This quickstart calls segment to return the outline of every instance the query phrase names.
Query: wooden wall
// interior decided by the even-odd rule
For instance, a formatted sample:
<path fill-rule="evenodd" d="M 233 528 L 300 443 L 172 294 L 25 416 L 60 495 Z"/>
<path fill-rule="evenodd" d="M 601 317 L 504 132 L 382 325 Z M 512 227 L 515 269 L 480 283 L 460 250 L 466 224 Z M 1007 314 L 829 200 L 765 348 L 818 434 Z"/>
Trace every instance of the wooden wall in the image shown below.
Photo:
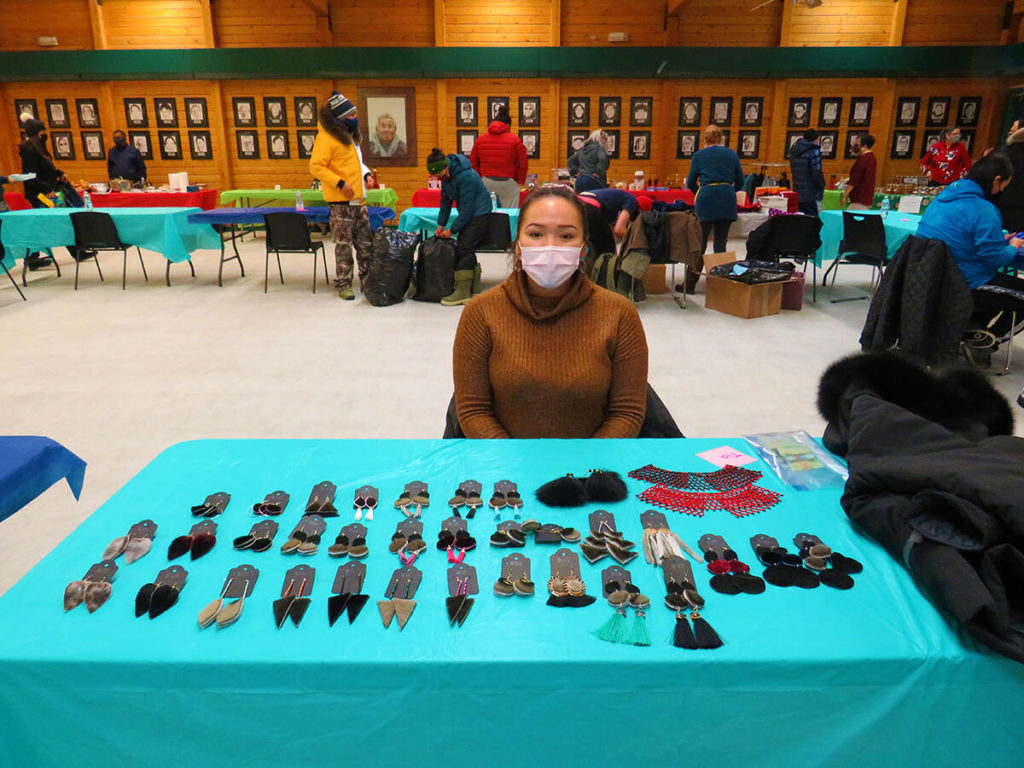
<path fill-rule="evenodd" d="M 898 23 L 900 11 L 906 7 L 906 0 L 829 0 L 822 5 L 813 8 L 803 5 L 795 6 L 790 3 L 782 4 L 784 13 L 782 23 L 782 44 L 794 46 L 884 46 L 892 44 L 893 25 Z M 895 44 L 901 42 L 897 36 Z"/>
<path fill-rule="evenodd" d="M 211 5 L 216 46 L 224 48 L 247 47 L 305 47 L 318 45 L 316 30 L 316 17 L 313 8 L 303 0 L 215 0 Z"/>
<path fill-rule="evenodd" d="M 1005 0 L 971 0 L 961 3 L 944 0 L 910 0 L 906 14 L 902 45 L 947 45 L 996 44 L 1000 42 L 1006 4 Z"/>
<path fill-rule="evenodd" d="M 60 50 L 91 49 L 95 47 L 91 28 L 89 6 L 86 0 L 48 0 L 45 5 L 45 12 L 41 12 L 39 3 L 28 0 L 4 0 L 0 5 L 0 50 L 39 50 L 36 39 L 41 36 L 58 36 Z"/>
<path fill-rule="evenodd" d="M 552 13 L 557 7 L 557 0 L 489 0 L 485 3 L 478 0 L 445 0 L 435 19 L 435 35 L 442 34 L 437 44 L 449 46 L 540 46 L 557 45 L 558 41 L 552 39 Z"/>
<path fill-rule="evenodd" d="M 209 0 L 161 0 L 157 2 L 140 2 L 136 0 L 103 0 L 102 5 L 95 6 L 102 28 L 106 49 L 171 49 L 207 47 L 211 44 L 209 19 L 210 9 Z"/>

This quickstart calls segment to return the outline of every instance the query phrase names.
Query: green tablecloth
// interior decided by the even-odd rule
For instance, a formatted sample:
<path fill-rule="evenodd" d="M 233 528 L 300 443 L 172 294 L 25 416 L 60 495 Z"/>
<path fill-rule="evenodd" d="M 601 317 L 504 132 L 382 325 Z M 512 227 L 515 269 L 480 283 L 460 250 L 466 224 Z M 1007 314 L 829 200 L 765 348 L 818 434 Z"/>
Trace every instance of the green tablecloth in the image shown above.
<path fill-rule="evenodd" d="M 319 206 L 326 205 L 322 190 L 306 189 L 239 189 L 223 191 L 220 196 L 220 205 L 238 204 L 242 207 L 253 207 L 257 205 L 294 205 L 296 192 L 302 192 L 303 203 L 307 206 Z M 390 188 L 365 190 L 366 203 L 373 206 L 395 208 L 399 199 L 396 190 Z"/>
<path fill-rule="evenodd" d="M 833 260 L 837 258 L 839 244 L 843 237 L 843 211 L 833 210 L 823 210 L 820 216 L 822 222 L 821 237 L 822 245 L 816 253 L 816 260 L 819 266 L 826 260 Z M 921 216 L 890 211 L 884 221 L 884 226 L 886 237 L 887 259 L 891 259 L 907 237 L 916 233 Z M 855 211 L 857 215 L 880 216 L 880 211 Z"/>
<path fill-rule="evenodd" d="M 797 532 L 809 532 L 865 565 L 850 591 L 769 588 L 762 595 L 725 596 L 710 590 L 704 564 L 692 563 L 696 586 L 708 602 L 703 614 L 726 642 L 715 651 L 686 651 L 670 645 L 675 613 L 665 608 L 663 573 L 638 557 L 626 566 L 639 589 L 653 600 L 647 618 L 652 646 L 612 645 L 590 634 L 613 614 L 602 594 L 602 570 L 612 562 L 582 563 L 582 577 L 597 603 L 577 609 L 546 606 L 549 559 L 562 546 L 529 543 L 519 550 L 492 548 L 493 516 L 486 508 L 466 523 L 479 544 L 464 559 L 475 568 L 480 591 L 463 627 L 450 628 L 445 608 L 447 557 L 433 546 L 455 485 L 471 477 L 483 483 L 485 499 L 500 478 L 516 480 L 525 503 L 523 517 L 588 530 L 587 514 L 605 507 L 628 540 L 641 543 L 642 482 L 629 479 L 627 501 L 556 510 L 540 506 L 531 491 L 554 476 L 595 466 L 626 472 L 650 462 L 679 471 L 711 471 L 695 454 L 727 444 L 751 455 L 742 439 L 663 440 L 200 440 L 181 443 L 163 452 L 68 536 L 0 600 L 0 751 L 9 766 L 247 766 L 418 766 L 665 766 L 704 761 L 731 768 L 968 766 L 986 754 L 1009 768 L 1019 766 L 1024 747 L 1019 718 L 1024 702 L 1024 666 L 993 654 L 959 632 L 924 597 L 898 562 L 854 530 L 839 505 L 840 489 L 793 492 L 760 461 L 748 466 L 765 472 L 759 485 L 784 494 L 779 506 L 739 519 L 719 509 L 701 518 L 666 512 L 670 525 L 692 548 L 703 533 L 718 533 L 759 573 L 748 537 L 765 532 L 791 548 Z M 404 630 L 383 627 L 376 607 L 400 559 L 387 551 L 396 523 L 406 518 L 391 505 L 412 478 L 429 482 L 433 503 L 421 512 L 427 549 L 414 564 L 423 574 L 414 613 Z M 211 552 L 198 560 L 178 559 L 189 575 L 176 606 L 155 619 L 134 616 L 135 595 L 168 565 L 167 546 L 194 523 L 188 508 L 216 490 L 232 494 Z M 324 551 L 351 518 L 353 491 L 366 483 L 381 490 L 375 520 L 368 524 L 365 593 L 370 599 L 357 620 L 328 626 L 326 606 L 340 561 Z M 145 517 L 159 525 L 151 553 L 129 565 L 121 558 L 111 598 L 92 615 L 82 605 L 64 614 L 61 592 L 99 559 L 108 543 Z M 318 555 L 302 557 L 278 551 L 301 517 L 310 487 L 326 479 L 338 485 L 338 518 L 328 518 Z M 197 613 L 220 593 L 228 569 L 247 562 L 260 572 L 238 624 L 221 630 L 197 628 Z M 279 487 L 292 495 L 270 551 L 233 551 L 232 540 L 250 531 L 252 504 Z M 282 594 L 287 569 L 300 564 L 316 569 L 309 608 L 300 626 L 275 627 L 271 603 Z M 491 593 L 503 559 L 514 552 L 530 558 L 537 596 L 500 598 Z"/>
<path fill-rule="evenodd" d="M 823 210 L 840 210 L 841 206 L 842 190 L 825 190 L 823 197 Z M 890 201 L 890 210 L 897 211 L 900 200 L 902 196 L 897 194 L 890 194 L 876 193 L 874 197 L 873 208 L 877 209 L 880 208 L 883 198 L 888 197 Z M 922 196 L 921 212 L 922 214 L 930 202 L 934 199 L 935 195 Z"/>
<path fill-rule="evenodd" d="M 197 207 L 158 207 L 154 208 L 120 208 L 98 209 L 112 216 L 122 242 L 159 253 L 172 262 L 188 261 L 191 252 L 200 249 L 220 250 L 220 237 L 209 224 L 189 223 L 187 215 L 203 210 Z M 24 258 L 26 250 L 32 252 L 74 244 L 74 232 L 69 214 L 84 209 L 64 208 L 39 208 L 1 213 L 0 238 L 6 250 L 4 263 L 9 269 L 14 266 L 15 258 Z"/>

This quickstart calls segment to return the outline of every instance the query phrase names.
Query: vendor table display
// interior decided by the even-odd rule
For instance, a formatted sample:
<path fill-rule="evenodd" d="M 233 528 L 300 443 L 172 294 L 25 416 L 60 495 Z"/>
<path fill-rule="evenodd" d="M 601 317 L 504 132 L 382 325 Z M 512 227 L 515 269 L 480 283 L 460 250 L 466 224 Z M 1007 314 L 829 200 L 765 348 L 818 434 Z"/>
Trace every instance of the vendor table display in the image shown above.
<path fill-rule="evenodd" d="M 207 189 L 194 192 L 145 191 L 137 190 L 121 192 L 115 191 L 106 193 L 90 192 L 93 206 L 97 208 L 120 207 L 198 207 L 205 210 L 214 208 L 217 204 L 219 193 L 216 189 Z M 32 208 L 22 194 L 9 192 L 4 196 L 13 211 Z"/>
<path fill-rule="evenodd" d="M 303 203 L 306 207 L 327 205 L 321 189 L 237 189 L 225 191 L 220 194 L 219 202 L 221 206 L 235 204 L 241 207 L 275 206 L 294 206 L 296 202 L 296 192 L 301 192 Z M 365 198 L 368 205 L 395 209 L 399 199 L 394 188 L 365 189 Z"/>
<path fill-rule="evenodd" d="M 422 232 L 428 235 L 432 235 L 436 229 L 438 217 L 438 208 L 408 208 L 400 214 L 398 229 L 407 232 Z M 494 212 L 508 214 L 510 222 L 511 236 L 515 238 L 516 229 L 518 225 L 519 209 L 498 209 Z M 458 209 L 453 207 L 448 222 L 448 227 L 458 217 Z"/>
<path fill-rule="evenodd" d="M 41 494 L 60 479 L 66 479 L 76 499 L 80 496 L 84 479 L 86 462 L 57 442 L 46 437 L 30 436 L 0 436 L 0 521 L 10 516 Z"/>
<path fill-rule="evenodd" d="M 415 191 L 411 199 L 411 206 L 419 208 L 440 208 L 441 191 L 438 189 L 424 189 L 422 188 Z M 521 189 L 519 196 L 520 206 L 532 190 L 530 189 Z"/>
<path fill-rule="evenodd" d="M 820 234 L 822 245 L 816 253 L 816 261 L 819 266 L 826 260 L 837 259 L 839 244 L 843 238 L 843 212 L 836 210 L 823 210 L 820 216 L 822 226 Z M 907 237 L 916 234 L 921 216 L 912 214 L 901 214 L 891 209 L 883 220 L 886 237 L 887 259 L 891 259 Z M 876 211 L 859 211 L 855 213 L 878 216 L 882 214 Z"/>
<path fill-rule="evenodd" d="M 393 765 L 414 750 L 416 765 L 580 765 L 678 764 L 681 748 L 728 766 L 810 766 L 891 767 L 895 756 L 908 765 L 968 765 L 982 752 L 1016 760 L 1024 748 L 1017 721 L 1024 702 L 1024 666 L 982 649 L 935 610 L 892 556 L 854 531 L 839 506 L 840 490 L 794 491 L 759 460 L 742 467 L 764 475 L 737 497 L 738 472 L 716 472 L 696 454 L 721 447 L 757 455 L 740 439 L 586 441 L 198 440 L 175 445 L 155 458 L 0 599 L 5 630 L 0 637 L 0 752 L 27 766 L 160 764 L 274 766 L 337 766 L 342 752 L 366 766 Z M 674 646 L 677 611 L 662 604 L 689 600 L 666 587 L 669 558 L 650 565 L 640 549 L 672 547 L 669 531 L 644 530 L 651 506 L 636 497 L 656 484 L 678 488 L 680 471 L 702 480 L 687 498 L 727 496 L 729 503 L 658 512 L 693 555 L 670 560 L 689 569 L 705 605 L 699 613 L 723 643 L 712 651 Z M 807 533 L 864 566 L 849 582 L 809 589 L 759 584 L 731 564 L 725 543 L 760 577 L 750 538 L 765 533 L 793 552 Z M 627 500 L 554 510 L 534 499 L 533 489 L 567 471 L 584 477 L 591 466 L 616 470 L 627 483 Z M 617 600 L 629 617 L 630 637 L 649 646 L 607 641 Z M 593 527 L 598 506 L 609 514 L 598 528 L 605 546 L 571 543 Z M 710 585 L 725 569 L 747 592 L 722 594 Z M 451 518 L 447 497 L 481 509 Z"/>

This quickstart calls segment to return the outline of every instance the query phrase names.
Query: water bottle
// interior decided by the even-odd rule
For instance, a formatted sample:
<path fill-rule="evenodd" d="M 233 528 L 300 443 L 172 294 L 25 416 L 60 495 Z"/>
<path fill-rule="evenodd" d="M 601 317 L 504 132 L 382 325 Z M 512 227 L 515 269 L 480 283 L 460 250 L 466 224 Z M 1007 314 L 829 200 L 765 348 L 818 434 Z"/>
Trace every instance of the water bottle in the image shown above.
<path fill-rule="evenodd" d="M 92 209 L 93 205 L 91 196 L 88 190 L 83 192 L 83 197 L 84 205 L 85 209 Z"/>
<path fill-rule="evenodd" d="M 496 194 L 491 190 L 490 195 L 492 208 L 492 212 L 498 210 L 498 202 Z"/>
<path fill-rule="evenodd" d="M 883 219 L 886 218 L 890 208 L 890 202 L 888 196 L 884 196 L 882 200 L 880 208 L 881 212 L 881 216 Z"/>
<path fill-rule="evenodd" d="M 295 207 L 296 210 L 304 210 L 303 198 L 302 197 L 301 190 L 296 190 L 296 194 Z"/>

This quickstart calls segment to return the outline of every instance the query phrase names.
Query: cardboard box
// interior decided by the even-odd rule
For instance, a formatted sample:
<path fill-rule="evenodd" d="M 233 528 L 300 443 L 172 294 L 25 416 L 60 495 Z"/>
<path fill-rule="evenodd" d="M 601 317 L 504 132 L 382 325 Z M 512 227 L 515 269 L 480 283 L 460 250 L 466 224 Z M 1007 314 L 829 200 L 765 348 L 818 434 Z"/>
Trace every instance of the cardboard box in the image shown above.
<path fill-rule="evenodd" d="M 806 273 L 801 272 L 794 272 L 792 277 L 782 283 L 783 287 L 781 305 L 781 309 L 798 311 L 802 309 L 803 297 Z"/>
<path fill-rule="evenodd" d="M 666 279 L 666 264 L 649 264 L 643 275 L 643 282 L 644 288 L 647 294 L 661 294 L 669 292 Z"/>
<path fill-rule="evenodd" d="M 721 253 L 707 253 L 703 255 L 704 263 L 704 273 L 709 275 L 712 268 L 722 264 L 734 262 L 738 260 L 737 256 L 735 252 L 725 252 Z"/>
<path fill-rule="evenodd" d="M 747 319 L 769 315 L 778 314 L 781 309 L 783 285 L 781 281 L 751 285 L 720 277 L 709 275 L 707 281 L 705 308 L 711 309 Z"/>

